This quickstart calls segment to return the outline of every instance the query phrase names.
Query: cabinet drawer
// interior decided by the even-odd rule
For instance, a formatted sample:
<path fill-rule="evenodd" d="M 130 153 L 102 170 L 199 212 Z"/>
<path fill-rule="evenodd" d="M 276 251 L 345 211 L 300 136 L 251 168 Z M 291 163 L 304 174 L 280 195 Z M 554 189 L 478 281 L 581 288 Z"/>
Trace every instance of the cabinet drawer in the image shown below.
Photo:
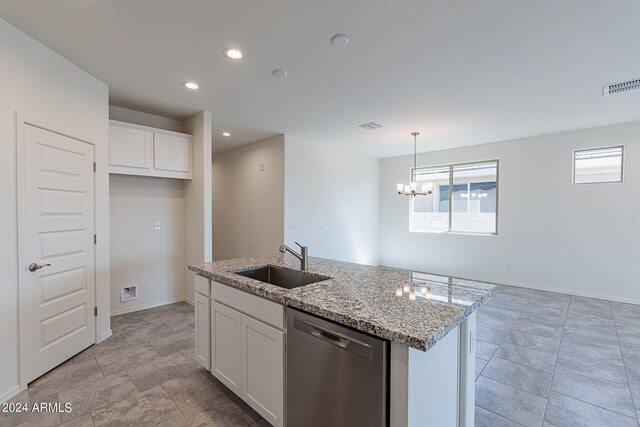
<path fill-rule="evenodd" d="M 220 302 L 259 320 L 282 330 L 284 329 L 284 307 L 280 304 L 276 303 L 255 295 L 236 289 L 232 287 L 215 281 L 211 281 L 211 297 Z"/>
<path fill-rule="evenodd" d="M 195 285 L 194 287 L 196 292 L 206 296 L 210 296 L 210 279 L 197 275 L 195 277 Z"/>

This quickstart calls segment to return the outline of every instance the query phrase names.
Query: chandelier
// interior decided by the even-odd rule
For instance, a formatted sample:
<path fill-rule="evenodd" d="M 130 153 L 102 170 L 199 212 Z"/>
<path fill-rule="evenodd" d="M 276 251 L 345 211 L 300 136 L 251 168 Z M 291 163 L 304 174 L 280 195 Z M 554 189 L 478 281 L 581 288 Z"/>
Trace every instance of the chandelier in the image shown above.
<path fill-rule="evenodd" d="M 433 183 L 417 184 L 416 173 L 417 168 L 416 165 L 416 147 L 417 137 L 419 134 L 419 132 L 412 132 L 411 134 L 414 138 L 414 148 L 413 167 L 411 175 L 411 180 L 410 184 L 403 184 L 401 183 L 397 184 L 397 193 L 401 195 L 411 196 L 422 195 L 427 195 L 432 193 L 433 189 Z"/>

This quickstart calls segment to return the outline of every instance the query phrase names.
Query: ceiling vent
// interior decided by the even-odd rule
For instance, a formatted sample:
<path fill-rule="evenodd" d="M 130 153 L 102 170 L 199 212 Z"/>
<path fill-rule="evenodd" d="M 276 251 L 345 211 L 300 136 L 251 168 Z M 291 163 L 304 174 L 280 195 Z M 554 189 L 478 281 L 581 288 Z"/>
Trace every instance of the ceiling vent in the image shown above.
<path fill-rule="evenodd" d="M 358 127 L 368 130 L 372 130 L 383 127 L 379 124 L 375 122 L 371 122 L 367 123 L 358 125 Z"/>
<path fill-rule="evenodd" d="M 607 85 L 603 86 L 603 96 L 607 96 L 611 95 L 618 94 L 634 90 L 640 89 L 640 78 L 635 79 L 617 83 Z"/>

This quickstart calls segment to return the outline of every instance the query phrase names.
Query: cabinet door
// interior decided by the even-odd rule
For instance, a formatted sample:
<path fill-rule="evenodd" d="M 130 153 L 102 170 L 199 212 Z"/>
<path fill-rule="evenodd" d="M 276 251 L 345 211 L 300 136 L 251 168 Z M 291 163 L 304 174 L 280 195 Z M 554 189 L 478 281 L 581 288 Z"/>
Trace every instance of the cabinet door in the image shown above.
<path fill-rule="evenodd" d="M 164 171 L 163 175 L 187 178 L 191 178 L 191 170 L 192 162 L 191 158 L 192 146 L 191 138 L 173 135 L 158 133 L 154 133 L 154 168 L 159 171 Z"/>
<path fill-rule="evenodd" d="M 255 319 L 242 315 L 242 397 L 248 404 L 274 426 L 278 427 L 283 425 L 284 401 L 284 333 Z"/>
<path fill-rule="evenodd" d="M 146 174 L 153 166 L 153 133 L 145 130 L 122 127 L 112 125 L 109 129 L 109 154 L 110 172 L 114 173 L 137 174 Z"/>
<path fill-rule="evenodd" d="M 242 314 L 232 309 L 214 301 L 211 301 L 211 370 L 212 374 L 233 391 L 241 397 L 241 384 L 242 370 L 241 355 L 242 333 Z"/>
<path fill-rule="evenodd" d="M 196 292 L 195 294 L 195 355 L 197 362 L 208 370 L 211 370 L 210 359 L 210 304 L 209 298 Z"/>

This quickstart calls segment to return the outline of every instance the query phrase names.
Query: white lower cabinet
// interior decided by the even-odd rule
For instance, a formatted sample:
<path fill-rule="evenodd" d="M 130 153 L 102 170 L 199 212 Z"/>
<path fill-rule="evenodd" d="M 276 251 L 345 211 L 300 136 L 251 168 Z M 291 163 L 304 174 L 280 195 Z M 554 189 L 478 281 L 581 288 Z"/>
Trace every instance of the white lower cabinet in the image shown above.
<path fill-rule="evenodd" d="M 241 358 L 242 352 L 242 313 L 211 300 L 211 373 L 224 384 L 238 395 L 242 396 L 241 388 L 242 382 L 242 362 Z"/>
<path fill-rule="evenodd" d="M 195 353 L 197 361 L 208 370 L 226 386 L 241 398 L 272 425 L 276 427 L 284 427 L 284 354 L 285 350 L 284 307 L 276 303 L 200 276 L 196 276 L 195 285 Z"/>
<path fill-rule="evenodd" d="M 242 319 L 242 396 L 248 404 L 274 426 L 283 426 L 284 396 L 284 332 L 267 325 L 243 314 Z"/>
<path fill-rule="evenodd" d="M 211 335 L 210 330 L 210 300 L 208 297 L 198 293 L 195 293 L 195 298 L 194 302 L 195 308 L 195 354 L 197 362 L 208 370 L 211 370 L 210 357 L 210 352 L 211 348 L 210 343 L 210 339 Z"/>

